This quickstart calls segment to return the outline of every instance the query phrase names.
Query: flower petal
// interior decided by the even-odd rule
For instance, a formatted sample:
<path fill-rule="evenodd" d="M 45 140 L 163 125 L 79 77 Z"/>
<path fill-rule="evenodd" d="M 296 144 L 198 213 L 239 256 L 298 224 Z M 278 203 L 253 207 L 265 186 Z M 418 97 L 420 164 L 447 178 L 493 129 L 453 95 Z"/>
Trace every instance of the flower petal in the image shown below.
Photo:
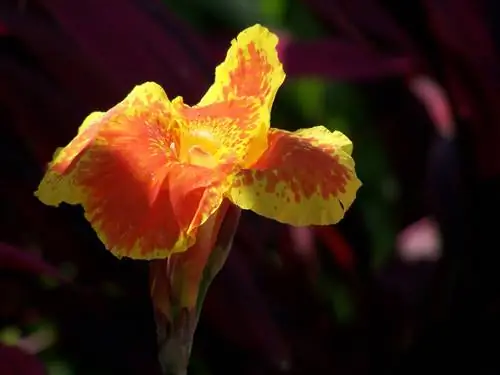
<path fill-rule="evenodd" d="M 256 97 L 270 110 L 277 91 L 283 82 L 285 77 L 281 62 L 279 60 L 277 52 L 278 37 L 263 26 L 257 24 L 242 31 L 232 43 L 224 62 L 216 68 L 215 81 L 198 105 L 205 105 L 235 97 Z"/>
<path fill-rule="evenodd" d="M 230 199 L 237 205 L 244 209 L 249 209 L 261 215 L 285 223 L 298 226 L 333 224 L 341 220 L 345 212 L 351 205 L 361 184 L 356 175 L 353 161 L 351 157 L 352 145 L 348 138 L 338 131 L 332 132 L 321 126 L 305 129 L 292 133 L 271 128 L 268 141 L 270 147 L 257 163 L 250 169 L 241 170 L 234 178 L 233 186 L 230 192 Z"/>
<path fill-rule="evenodd" d="M 203 277 L 204 271 L 211 255 L 215 248 L 217 237 L 226 213 L 230 202 L 226 200 L 220 207 L 215 214 L 210 217 L 199 229 L 196 243 L 186 252 L 172 255 L 169 260 L 169 271 L 171 290 L 172 295 L 181 307 L 190 308 L 195 306 L 198 299 L 199 291 Z"/>
<path fill-rule="evenodd" d="M 201 167 L 184 165 L 178 161 L 173 145 L 178 141 L 178 126 L 172 112 L 172 106 L 161 86 L 153 83 L 146 83 L 135 88 L 124 101 L 103 114 L 93 116 L 91 125 L 86 124 L 73 141 L 59 153 L 51 164 L 36 194 L 43 203 L 56 205 L 64 201 L 71 204 L 82 204 L 86 216 L 107 248 L 117 256 L 146 259 L 163 258 L 174 252 L 184 251 L 193 244 L 197 229 L 221 204 L 223 192 L 220 182 L 226 177 L 222 172 Z"/>
<path fill-rule="evenodd" d="M 181 119 L 180 140 L 180 156 L 182 160 L 208 167 L 219 164 L 234 164 L 238 166 L 247 167 L 253 164 L 267 148 L 267 136 L 269 127 L 270 117 L 268 109 L 262 106 L 258 98 L 237 98 L 202 106 L 189 107 L 183 104 L 179 99 L 173 100 Z M 198 161 L 194 160 L 196 154 L 210 156 Z"/>
<path fill-rule="evenodd" d="M 48 205 L 55 206 L 64 201 L 70 204 L 78 204 L 79 200 L 78 191 L 72 184 L 74 180 L 70 178 L 62 179 L 59 175 L 63 173 L 70 175 L 72 164 L 76 162 L 85 148 L 93 141 L 98 131 L 101 118 L 106 114 L 103 112 L 93 112 L 82 123 L 78 130 L 78 134 L 66 147 L 57 149 L 53 157 L 53 160 L 49 167 L 49 172 L 57 172 L 55 173 L 48 173 L 44 176 L 43 185 L 47 187 L 43 194 L 43 203 Z"/>

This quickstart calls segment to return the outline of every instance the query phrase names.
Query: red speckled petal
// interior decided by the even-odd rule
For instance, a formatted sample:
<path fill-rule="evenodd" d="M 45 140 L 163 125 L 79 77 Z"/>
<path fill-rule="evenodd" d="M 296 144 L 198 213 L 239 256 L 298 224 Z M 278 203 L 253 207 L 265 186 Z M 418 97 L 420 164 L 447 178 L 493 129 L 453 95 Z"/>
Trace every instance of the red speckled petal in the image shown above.
<path fill-rule="evenodd" d="M 70 204 L 79 204 L 79 199 L 78 189 L 74 186 L 72 178 L 61 178 L 62 174 L 70 174 L 74 164 L 76 164 L 82 153 L 94 139 L 99 129 L 102 119 L 105 114 L 104 112 L 94 112 L 87 117 L 79 128 L 77 136 L 64 148 L 58 148 L 55 153 L 53 159 L 43 180 L 36 194 L 45 204 L 55 206 L 62 202 L 66 202 Z"/>
<path fill-rule="evenodd" d="M 106 247 L 117 256 L 145 259 L 164 258 L 174 252 L 184 251 L 195 242 L 196 229 L 216 211 L 222 200 L 223 191 L 220 182 L 226 176 L 217 169 L 209 169 L 198 166 L 184 165 L 177 160 L 175 145 L 178 141 L 178 128 L 169 100 L 161 87 L 153 83 L 146 83 L 135 88 L 125 100 L 105 113 L 94 116 L 91 122 L 82 128 L 76 138 L 55 157 L 42 181 L 36 194 L 43 203 L 56 206 L 61 202 L 83 205 L 85 215 Z"/>
<path fill-rule="evenodd" d="M 249 209 L 261 215 L 285 223 L 298 226 L 333 224 L 341 220 L 345 212 L 351 205 L 361 184 L 356 175 L 353 161 L 351 157 L 352 145 L 349 139 L 340 132 L 331 132 L 321 126 L 305 129 L 292 133 L 272 128 L 268 138 L 269 148 L 251 169 L 244 169 L 234 177 L 230 198 L 234 203 L 244 209 Z"/>
<path fill-rule="evenodd" d="M 210 167 L 214 165 L 226 163 L 244 167 L 249 166 L 255 162 L 267 148 L 267 136 L 269 127 L 270 115 L 268 109 L 262 106 L 258 98 L 237 98 L 202 106 L 189 107 L 178 100 L 173 101 L 182 119 L 180 131 L 180 156 L 182 160 Z M 199 159 L 195 161 L 197 154 Z M 204 154 L 208 157 L 200 157 Z"/>
<path fill-rule="evenodd" d="M 237 97 L 257 97 L 265 107 L 270 110 L 277 91 L 285 79 L 285 75 L 277 51 L 278 37 L 266 28 L 257 24 L 242 31 L 232 43 L 228 51 L 225 61 L 216 68 L 215 81 L 202 99 L 199 104 L 204 105 Z"/>

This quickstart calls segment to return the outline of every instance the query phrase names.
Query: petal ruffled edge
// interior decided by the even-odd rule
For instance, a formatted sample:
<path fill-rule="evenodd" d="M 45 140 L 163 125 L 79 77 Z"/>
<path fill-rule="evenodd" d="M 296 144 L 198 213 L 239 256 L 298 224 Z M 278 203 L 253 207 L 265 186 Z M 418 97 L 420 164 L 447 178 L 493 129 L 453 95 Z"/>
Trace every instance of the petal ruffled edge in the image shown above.
<path fill-rule="evenodd" d="M 106 112 L 94 112 L 87 116 L 78 130 L 77 136 L 65 147 L 60 147 L 55 151 L 52 162 L 48 164 L 48 168 L 35 194 L 36 197 L 43 203 L 50 206 L 57 206 L 63 202 L 70 204 L 78 204 L 81 199 L 81 194 L 78 188 L 73 183 L 74 180 L 71 175 L 74 166 L 83 152 L 93 140 L 98 132 L 100 121 Z"/>
<path fill-rule="evenodd" d="M 204 105 L 237 97 L 254 97 L 259 98 L 262 104 L 270 110 L 277 92 L 284 81 L 285 74 L 277 53 L 278 37 L 259 23 L 244 30 L 232 41 L 225 60 L 216 68 L 215 81 L 201 100 L 199 105 Z"/>
<path fill-rule="evenodd" d="M 232 202 L 243 209 L 249 209 L 261 215 L 290 225 L 299 226 L 334 224 L 341 220 L 353 202 L 361 183 L 356 175 L 354 161 L 351 156 L 352 144 L 348 138 L 339 131 L 331 132 L 324 127 L 319 126 L 308 129 L 303 129 L 293 133 L 272 128 L 268 138 L 269 148 L 252 168 L 242 170 L 234 176 L 233 184 L 229 196 Z"/>

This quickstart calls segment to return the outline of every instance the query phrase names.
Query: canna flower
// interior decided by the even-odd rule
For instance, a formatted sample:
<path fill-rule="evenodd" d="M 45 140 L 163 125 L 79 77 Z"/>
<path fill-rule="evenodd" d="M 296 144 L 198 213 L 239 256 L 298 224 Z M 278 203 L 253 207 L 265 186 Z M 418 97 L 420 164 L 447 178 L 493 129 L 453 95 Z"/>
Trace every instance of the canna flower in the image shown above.
<path fill-rule="evenodd" d="M 174 254 L 195 251 L 200 229 L 227 208 L 226 202 L 275 220 L 296 226 L 325 225 L 338 222 L 352 203 L 361 184 L 356 176 L 350 139 L 338 131 L 331 132 L 322 126 L 291 132 L 270 128 L 270 112 L 275 96 L 285 77 L 276 49 L 278 38 L 264 27 L 256 25 L 242 31 L 232 43 L 225 60 L 215 71 L 215 81 L 197 105 L 189 106 L 180 96 L 170 100 L 164 90 L 157 83 L 147 82 L 135 87 L 124 100 L 106 112 L 94 112 L 85 119 L 74 139 L 56 153 L 36 193 L 37 197 L 46 205 L 57 206 L 62 202 L 83 206 L 86 217 L 107 249 L 117 256 L 148 260 L 169 258 Z"/>

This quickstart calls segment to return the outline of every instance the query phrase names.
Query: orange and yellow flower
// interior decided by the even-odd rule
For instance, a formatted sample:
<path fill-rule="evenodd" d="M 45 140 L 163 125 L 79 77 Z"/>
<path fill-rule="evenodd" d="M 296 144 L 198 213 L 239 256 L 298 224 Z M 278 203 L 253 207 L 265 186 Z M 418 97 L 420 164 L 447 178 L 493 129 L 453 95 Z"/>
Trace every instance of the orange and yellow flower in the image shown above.
<path fill-rule="evenodd" d="M 356 176 L 350 139 L 338 131 L 332 132 L 321 126 L 291 132 L 270 128 L 270 112 L 275 96 L 285 77 L 276 49 L 278 38 L 264 27 L 256 25 L 243 31 L 232 43 L 225 60 L 216 70 L 214 83 L 197 105 L 189 106 L 180 97 L 170 100 L 158 84 L 149 82 L 136 86 L 124 100 L 106 112 L 95 112 L 86 118 L 74 139 L 56 153 L 36 193 L 43 203 L 56 206 L 62 202 L 82 205 L 88 220 L 106 247 L 116 256 L 140 259 L 162 259 L 187 250 L 195 244 L 199 228 L 220 209 L 225 199 L 242 208 L 251 210 L 263 216 L 296 226 L 332 224 L 338 222 L 352 203 L 361 184 Z"/>

